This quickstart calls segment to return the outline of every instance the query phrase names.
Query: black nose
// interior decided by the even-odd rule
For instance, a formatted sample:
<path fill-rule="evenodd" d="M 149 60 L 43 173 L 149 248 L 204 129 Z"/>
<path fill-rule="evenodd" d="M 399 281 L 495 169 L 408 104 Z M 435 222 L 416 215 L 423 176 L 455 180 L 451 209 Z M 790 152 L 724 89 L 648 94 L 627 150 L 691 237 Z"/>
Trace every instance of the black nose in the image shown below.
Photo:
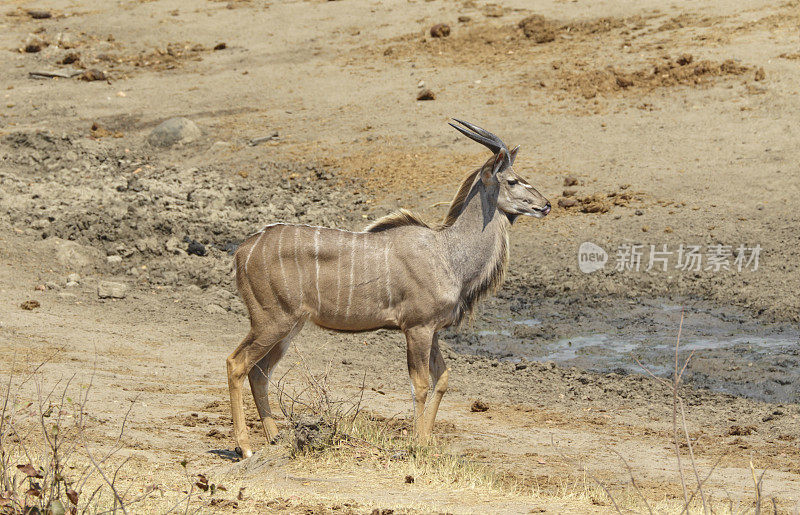
<path fill-rule="evenodd" d="M 548 202 L 542 210 L 543 214 L 546 215 L 551 211 L 551 204 Z"/>

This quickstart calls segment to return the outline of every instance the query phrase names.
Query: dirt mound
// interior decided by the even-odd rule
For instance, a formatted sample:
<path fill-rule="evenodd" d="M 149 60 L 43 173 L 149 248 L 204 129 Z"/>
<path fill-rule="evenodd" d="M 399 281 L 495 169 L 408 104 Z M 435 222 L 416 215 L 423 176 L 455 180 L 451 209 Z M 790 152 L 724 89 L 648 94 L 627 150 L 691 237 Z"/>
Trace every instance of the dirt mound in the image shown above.
<path fill-rule="evenodd" d="M 599 94 L 635 90 L 649 90 L 680 85 L 696 86 L 708 83 L 714 78 L 724 76 L 740 76 L 754 69 L 730 59 L 720 62 L 706 60 L 694 62 L 692 55 L 685 54 L 676 58 L 665 58 L 654 64 L 635 70 L 622 70 L 612 66 L 601 70 L 575 71 L 564 71 L 560 77 L 566 90 L 581 95 L 589 100 Z"/>
<path fill-rule="evenodd" d="M 550 19 L 540 15 L 532 15 L 513 25 L 499 25 L 489 22 L 454 30 L 447 38 L 433 38 L 423 34 L 414 33 L 385 41 L 383 45 L 366 47 L 362 50 L 393 60 L 426 56 L 439 60 L 443 59 L 462 64 L 497 63 L 515 62 L 521 59 L 528 62 L 532 48 L 546 43 L 561 42 L 561 46 L 579 43 L 590 38 L 595 39 L 598 34 L 615 33 L 614 37 L 640 29 L 645 26 L 647 17 L 635 16 L 624 18 L 605 17 L 588 20 L 566 22 Z"/>
<path fill-rule="evenodd" d="M 100 249 L 104 256 L 114 256 L 107 265 L 109 271 L 132 275 L 145 284 L 196 284 L 203 287 L 230 284 L 230 259 L 227 255 L 247 236 L 266 224 L 277 221 L 351 226 L 361 222 L 361 209 L 364 199 L 356 188 L 341 186 L 333 174 L 315 166 L 292 163 L 265 162 L 255 171 L 238 175 L 228 174 L 210 165 L 199 168 L 182 168 L 160 164 L 150 153 L 127 151 L 112 140 L 103 141 L 39 132 L 10 134 L 0 141 L 0 185 L 5 194 L 0 200 L 0 212 L 12 225 L 44 239 L 58 237 Z M 190 245 L 205 247 L 206 253 L 189 252 Z"/>
<path fill-rule="evenodd" d="M 526 37 L 539 44 L 553 41 L 561 34 L 569 35 L 584 34 L 597 34 L 628 27 L 632 30 L 636 30 L 641 27 L 644 22 L 644 17 L 638 16 L 625 19 L 621 18 L 606 17 L 585 21 L 579 21 L 568 23 L 564 23 L 549 19 L 541 15 L 532 15 L 520 21 L 518 26 Z"/>

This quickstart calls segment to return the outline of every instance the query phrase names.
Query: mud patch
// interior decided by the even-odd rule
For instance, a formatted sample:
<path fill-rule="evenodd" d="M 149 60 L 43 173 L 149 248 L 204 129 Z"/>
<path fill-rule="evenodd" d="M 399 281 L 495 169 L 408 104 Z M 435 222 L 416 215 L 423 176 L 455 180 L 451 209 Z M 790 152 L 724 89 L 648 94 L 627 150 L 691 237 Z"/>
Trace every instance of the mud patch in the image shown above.
<path fill-rule="evenodd" d="M 320 166 L 265 161 L 246 174 L 226 173 L 212 165 L 194 169 L 161 164 L 150 152 L 127 150 L 113 140 L 99 141 L 66 135 L 58 137 L 46 132 L 9 134 L 0 141 L 0 186 L 5 193 L 0 200 L 0 211 L 13 226 L 44 239 L 57 237 L 99 249 L 103 256 L 113 257 L 104 266 L 106 272 L 130 275 L 142 284 L 169 285 L 193 283 L 204 288 L 213 285 L 230 287 L 231 263 L 229 255 L 244 238 L 266 224 L 279 221 L 349 227 L 362 222 L 361 211 L 366 199 L 351 179 L 340 179 Z M 206 256 L 192 255 L 187 251 L 199 242 L 206 249 Z M 229 308 L 230 296 L 220 293 L 220 299 L 211 299 Z"/>

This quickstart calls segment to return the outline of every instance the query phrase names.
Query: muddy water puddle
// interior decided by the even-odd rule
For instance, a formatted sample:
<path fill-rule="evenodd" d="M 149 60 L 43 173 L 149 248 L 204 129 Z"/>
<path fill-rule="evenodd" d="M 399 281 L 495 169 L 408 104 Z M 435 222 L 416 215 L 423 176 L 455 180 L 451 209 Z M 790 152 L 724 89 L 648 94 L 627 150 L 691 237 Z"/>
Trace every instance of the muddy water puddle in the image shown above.
<path fill-rule="evenodd" d="M 724 309 L 692 300 L 679 301 L 658 299 L 627 301 L 609 301 L 605 299 L 557 299 L 531 303 L 514 296 L 489 301 L 470 324 L 442 336 L 457 352 L 492 356 L 505 361 L 529 360 L 555 363 L 602 373 L 647 373 L 644 367 L 657 376 L 670 377 L 675 367 L 675 343 L 683 309 L 684 317 L 679 350 L 679 365 L 693 354 L 683 378 L 690 385 L 754 399 L 782 403 L 800 403 L 800 329 L 787 324 L 770 324 L 754 319 L 734 308 Z"/>

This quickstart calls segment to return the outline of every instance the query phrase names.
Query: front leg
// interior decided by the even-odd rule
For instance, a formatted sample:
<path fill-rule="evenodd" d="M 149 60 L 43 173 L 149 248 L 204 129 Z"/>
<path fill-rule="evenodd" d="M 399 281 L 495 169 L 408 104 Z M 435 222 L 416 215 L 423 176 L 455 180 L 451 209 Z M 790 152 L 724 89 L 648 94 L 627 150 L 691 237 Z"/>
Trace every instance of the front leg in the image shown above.
<path fill-rule="evenodd" d="M 429 373 L 429 363 L 434 335 L 435 331 L 422 325 L 404 330 L 407 341 L 407 360 L 409 373 L 412 386 L 412 391 L 414 406 L 414 437 L 416 442 L 420 444 L 426 444 L 430 437 L 430 429 L 426 423 L 425 413 L 427 396 L 430 386 Z"/>

